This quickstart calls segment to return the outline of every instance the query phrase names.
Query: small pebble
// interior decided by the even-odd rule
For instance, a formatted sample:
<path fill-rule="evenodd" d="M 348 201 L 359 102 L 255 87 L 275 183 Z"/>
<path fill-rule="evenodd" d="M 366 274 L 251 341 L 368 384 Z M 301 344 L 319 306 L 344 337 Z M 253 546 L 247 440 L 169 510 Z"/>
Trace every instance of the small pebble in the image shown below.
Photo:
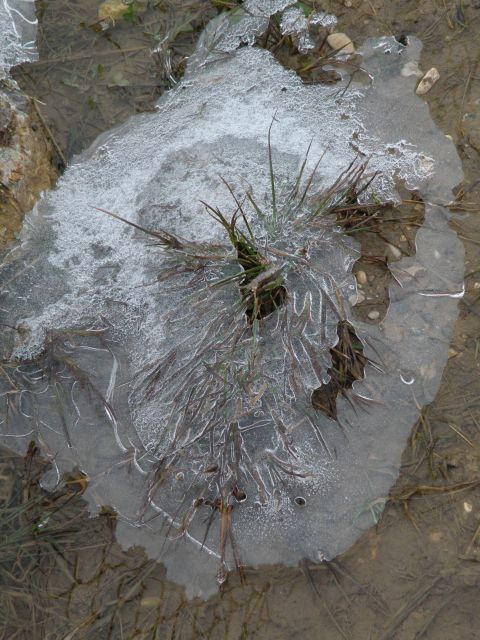
<path fill-rule="evenodd" d="M 330 47 L 335 50 L 340 54 L 345 54 L 349 55 L 355 53 L 355 48 L 350 38 L 346 34 L 339 32 L 330 34 L 327 38 L 327 41 Z"/>
<path fill-rule="evenodd" d="M 444 536 L 443 532 L 437 531 L 439 532 L 432 532 L 429 537 L 432 543 L 438 543 L 441 541 Z"/>
<path fill-rule="evenodd" d="M 358 283 L 364 285 L 362 284 L 366 284 L 368 280 L 367 277 L 366 273 L 362 270 L 359 271 L 355 273 L 356 277 Z"/>
<path fill-rule="evenodd" d="M 368 318 L 372 320 L 377 320 L 380 316 L 380 312 L 377 310 L 373 310 L 368 313 Z"/>
<path fill-rule="evenodd" d="M 467 501 L 466 500 L 463 504 L 464 510 L 466 513 L 471 513 L 473 509 L 473 507 L 471 503 Z"/>
<path fill-rule="evenodd" d="M 106 0 L 100 4 L 98 8 L 98 17 L 100 21 L 107 20 L 113 23 L 117 20 L 121 20 L 124 14 L 129 10 L 129 6 L 122 2 L 122 0 Z"/>
<path fill-rule="evenodd" d="M 474 285 L 474 289 L 476 290 L 480 289 L 480 282 L 475 282 Z"/>
<path fill-rule="evenodd" d="M 357 291 L 357 293 L 349 297 L 349 302 L 351 306 L 355 306 L 365 301 L 365 296 L 363 292 L 361 291 Z"/>
<path fill-rule="evenodd" d="M 393 245 L 389 244 L 388 243 L 387 248 L 391 256 L 395 259 L 399 259 L 402 255 L 402 253 L 400 249 Z"/>
<path fill-rule="evenodd" d="M 427 93 L 433 86 L 437 82 L 440 77 L 438 70 L 433 66 L 423 77 L 420 81 L 416 89 L 416 95 L 423 95 Z"/>

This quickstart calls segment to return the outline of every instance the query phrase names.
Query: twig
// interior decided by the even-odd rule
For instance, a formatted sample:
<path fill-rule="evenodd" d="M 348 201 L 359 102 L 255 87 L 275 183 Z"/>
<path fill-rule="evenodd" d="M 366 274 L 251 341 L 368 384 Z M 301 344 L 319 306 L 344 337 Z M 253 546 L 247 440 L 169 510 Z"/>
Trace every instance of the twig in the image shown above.
<path fill-rule="evenodd" d="M 38 100 L 34 97 L 32 97 L 32 102 L 35 110 L 44 128 L 50 139 L 65 168 L 67 165 L 67 161 L 65 157 L 50 128 L 46 122 L 37 105 Z"/>
<path fill-rule="evenodd" d="M 394 637 L 395 633 L 400 626 L 427 597 L 433 588 L 443 579 L 443 575 L 437 575 L 435 578 L 425 585 L 420 587 L 414 594 L 407 603 L 403 604 L 393 616 L 384 631 L 376 640 L 389 640 Z"/>

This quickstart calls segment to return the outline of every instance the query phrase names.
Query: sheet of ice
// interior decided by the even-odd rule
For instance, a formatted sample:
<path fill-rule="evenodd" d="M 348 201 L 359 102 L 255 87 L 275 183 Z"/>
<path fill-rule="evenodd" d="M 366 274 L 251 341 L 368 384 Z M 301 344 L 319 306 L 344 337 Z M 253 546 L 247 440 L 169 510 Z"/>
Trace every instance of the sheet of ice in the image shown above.
<path fill-rule="evenodd" d="M 427 107 L 414 93 L 414 78 L 401 76 L 402 67 L 420 55 L 417 41 L 405 48 L 391 38 L 367 43 L 362 52 L 372 83 L 352 86 L 341 99 L 337 87 L 305 85 L 264 50 L 243 48 L 206 66 L 202 43 L 184 82 L 160 100 L 155 113 L 137 116 L 115 131 L 103 136 L 66 171 L 56 190 L 44 197 L 26 223 L 21 246 L 12 252 L 2 270 L 2 308 L 8 309 L 7 323 L 21 331 L 5 330 L 1 350 L 22 359 L 37 353 L 39 362 L 13 364 L 3 380 L 3 441 L 20 450 L 35 434 L 57 472 L 79 465 L 92 478 L 86 496 L 93 507 L 109 503 L 121 514 L 116 536 L 125 545 L 140 544 L 166 565 L 169 577 L 186 586 L 189 595 L 212 593 L 219 564 L 219 517 L 205 532 L 205 521 L 214 511 L 219 488 L 238 483 L 225 498 L 233 508 L 233 530 L 241 561 L 251 566 L 278 562 L 294 565 L 303 558 L 330 558 L 346 549 L 372 522 L 372 513 L 396 479 L 405 442 L 422 406 L 435 396 L 446 357 L 463 281 L 463 253 L 442 206 L 427 203 L 425 222 L 417 235 L 417 254 L 396 263 L 398 282 L 390 287 L 390 309 L 379 327 L 353 321 L 346 300 L 355 288 L 352 269 L 357 247 L 330 225 L 292 227 L 289 215 L 263 219 L 250 205 L 248 214 L 256 235 L 273 250 L 272 263 L 281 268 L 288 294 L 286 305 L 263 321 L 255 336 L 238 307 L 238 284 L 211 286 L 235 272 L 223 232 L 209 217 L 201 200 L 231 215 L 237 208 L 222 178 L 239 198 L 249 191 L 262 211 L 273 212 L 267 137 L 274 116 L 271 142 L 279 211 L 283 207 L 311 143 L 305 174 L 323 157 L 312 186 L 313 193 L 331 185 L 359 152 L 369 158 L 369 171 L 382 171 L 375 188 L 381 197 L 396 198 L 395 183 L 400 179 L 420 190 L 427 201 L 446 202 L 462 176 L 454 145 L 432 124 Z M 351 319 L 369 357 L 381 364 L 381 371 L 367 366 L 365 380 L 355 383 L 353 393 L 374 400 L 364 407 L 341 398 L 337 403 L 339 424 L 310 409 L 311 392 L 326 376 L 338 318 Z M 145 227 L 167 229 L 202 245 L 195 250 L 222 254 L 197 271 L 179 270 L 151 240 L 95 209 L 91 205 L 121 214 Z M 181 539 L 175 533 L 183 521 L 189 530 Z M 228 568 L 234 566 L 231 547 L 224 558 Z M 150 471 L 161 460 L 153 483 Z M 225 474 L 219 486 L 218 469 Z"/>
<path fill-rule="evenodd" d="M 313 12 L 307 17 L 302 9 L 296 6 L 293 6 L 286 9 L 283 13 L 280 25 L 282 35 L 293 35 L 297 37 L 298 48 L 301 53 L 305 53 L 310 50 L 315 48 L 315 41 L 311 36 L 309 32 L 310 25 L 316 25 L 331 30 L 337 25 L 337 18 L 333 15 L 322 12 Z"/>
<path fill-rule="evenodd" d="M 36 58 L 36 31 L 37 21 L 35 15 L 35 0 L 0 0 L 0 78 L 5 76 L 9 68 L 26 60 L 32 60 Z"/>
<path fill-rule="evenodd" d="M 275 14 L 279 13 L 294 3 L 290 0 L 245 0 L 242 6 L 235 10 L 221 14 L 219 18 L 211 21 L 207 26 L 200 40 L 197 52 L 190 60 L 191 67 L 198 56 L 207 59 L 203 52 L 208 51 L 208 56 L 210 60 L 221 57 L 227 53 L 234 51 L 242 45 L 252 46 L 257 38 L 266 32 L 270 17 Z"/>

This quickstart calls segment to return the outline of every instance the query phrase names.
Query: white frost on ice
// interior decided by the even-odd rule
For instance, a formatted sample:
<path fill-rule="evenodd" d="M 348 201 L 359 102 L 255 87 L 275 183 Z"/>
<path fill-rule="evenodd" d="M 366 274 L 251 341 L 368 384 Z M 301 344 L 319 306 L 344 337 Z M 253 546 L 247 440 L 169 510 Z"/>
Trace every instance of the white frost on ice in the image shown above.
<path fill-rule="evenodd" d="M 305 86 L 295 74 L 282 68 L 267 51 L 245 47 L 213 62 L 204 38 L 184 80 L 158 102 L 156 113 L 139 115 L 101 138 L 68 168 L 55 190 L 44 197 L 27 220 L 19 249 L 13 252 L 2 269 L 1 308 L 9 308 L 8 324 L 23 327 L 14 352 L 18 358 L 41 352 L 48 332 L 78 328 L 109 328 L 107 340 L 71 336 L 53 349 L 48 371 L 60 369 L 69 424 L 67 447 L 63 420 L 51 408 L 55 406 L 48 375 L 35 376 L 12 425 L 4 418 L 4 441 L 19 448 L 29 427 L 29 402 L 36 405 L 44 451 L 63 470 L 77 464 L 92 478 L 87 496 L 93 504 L 111 504 L 121 514 L 117 534 L 124 544 L 143 544 L 153 558 L 160 555 L 172 579 L 188 586 L 189 596 L 214 591 L 218 559 L 218 520 L 212 525 L 202 551 L 203 519 L 193 518 L 188 539 L 158 544 L 180 512 L 214 489 L 202 470 L 212 453 L 242 445 L 251 459 L 242 470 L 247 499 L 235 506 L 234 525 L 240 556 L 244 564 L 295 563 L 304 558 L 332 557 L 346 549 L 371 522 L 369 505 L 386 494 L 396 478 L 404 445 L 421 405 L 434 398 L 445 361 L 458 302 L 444 293 L 459 291 L 463 276 L 462 249 L 441 206 L 428 204 L 424 226 L 417 233 L 417 255 L 397 261 L 396 269 L 417 269 L 418 277 L 390 287 L 390 309 L 379 327 L 354 323 L 368 356 L 382 368 L 367 367 L 365 380 L 355 382 L 355 393 L 374 401 L 359 409 L 341 397 L 336 405 L 343 430 L 325 415 L 308 413 L 311 392 L 323 374 L 312 365 L 311 346 L 318 351 L 321 371 L 325 372 L 338 312 L 351 319 L 347 302 L 356 289 L 351 270 L 357 254 L 355 246 L 336 229 L 319 226 L 318 236 L 286 227 L 279 236 L 265 230 L 265 220 L 245 201 L 253 225 L 262 239 L 269 238 L 277 260 L 300 241 L 298 266 L 288 266 L 290 314 L 292 343 L 269 342 L 269 331 L 276 335 L 274 314 L 255 338 L 245 333 L 243 346 L 232 342 L 228 328 L 239 296 L 235 286 L 211 293 L 219 271 L 214 263 L 195 280 L 187 270 L 168 280 L 169 258 L 142 235 L 93 207 L 112 211 L 146 227 L 166 229 L 191 240 L 225 243 L 225 234 L 210 219 L 201 200 L 231 215 L 237 208 L 222 178 L 239 198 L 250 192 L 261 211 L 273 211 L 267 137 L 272 120 L 272 158 L 281 205 L 292 186 L 311 143 L 305 177 L 321 157 L 312 192 L 328 187 L 357 156 L 369 159 L 368 171 L 382 173 L 374 185 L 378 197 L 396 199 L 399 180 L 436 202 L 447 201 L 462 175 L 454 146 L 432 123 L 426 105 L 414 95 L 414 79 L 401 76 L 403 65 L 419 56 L 417 42 L 404 49 L 392 38 L 365 44 L 363 54 L 371 85 L 353 84 L 341 98 L 337 86 Z M 185 421 L 183 380 L 197 393 L 195 372 L 212 371 L 224 355 L 224 344 L 232 350 L 213 408 L 211 398 L 201 398 L 198 425 L 216 424 L 216 407 L 226 407 L 229 420 L 210 443 L 198 435 L 197 452 L 183 445 L 196 437 L 190 413 Z M 159 516 L 142 525 L 146 472 L 154 456 L 160 458 L 168 451 L 167 479 L 150 503 Z M 246 418 L 228 393 L 239 380 L 257 343 L 268 367 L 260 368 L 259 381 L 243 380 L 250 404 Z M 148 372 L 161 359 L 169 382 L 153 397 L 140 393 L 141 370 Z M 107 404 L 103 402 L 67 368 L 70 361 L 92 374 Z M 297 461 L 286 475 L 279 462 L 291 446 Z M 209 27 L 221 36 L 224 18 Z M 308 471 L 306 478 L 295 474 L 296 463 Z M 220 331 L 214 351 L 204 348 Z M 26 365 L 20 365 L 18 375 L 28 382 Z M 298 495 L 306 500 L 305 508 L 294 503 Z"/>
<path fill-rule="evenodd" d="M 315 41 L 309 33 L 309 29 L 310 25 L 319 26 L 330 30 L 336 26 L 337 20 L 335 16 L 322 12 L 313 12 L 307 17 L 300 7 L 293 6 L 286 9 L 283 13 L 280 25 L 282 35 L 292 35 L 296 36 L 298 44 L 298 48 L 301 53 L 305 53 L 315 48 Z"/>
<path fill-rule="evenodd" d="M 35 59 L 37 54 L 35 42 L 37 22 L 35 15 L 35 0 L 0 0 L 0 78 L 5 75 L 9 68 L 24 61 Z"/>

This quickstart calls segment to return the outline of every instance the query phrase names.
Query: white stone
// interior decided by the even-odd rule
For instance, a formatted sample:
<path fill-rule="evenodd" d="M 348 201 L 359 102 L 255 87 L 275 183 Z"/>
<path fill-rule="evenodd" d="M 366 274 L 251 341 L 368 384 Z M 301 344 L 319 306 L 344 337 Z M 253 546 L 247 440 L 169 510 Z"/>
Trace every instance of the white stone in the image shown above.
<path fill-rule="evenodd" d="M 345 54 L 350 55 L 355 53 L 355 48 L 351 40 L 345 33 L 338 32 L 330 34 L 327 38 L 327 42 L 329 46 L 340 54 Z"/>
<path fill-rule="evenodd" d="M 390 254 L 392 258 L 397 259 L 401 258 L 402 254 L 401 250 L 397 247 L 393 245 L 389 244 L 388 243 L 387 248 L 387 249 Z"/>
<path fill-rule="evenodd" d="M 356 276 L 356 278 L 359 284 L 366 284 L 368 280 L 366 274 L 362 269 L 355 274 Z"/>
<path fill-rule="evenodd" d="M 423 95 L 430 91 L 434 84 L 439 80 L 440 76 L 438 70 L 434 67 L 430 68 L 420 81 L 416 89 L 416 95 Z"/>
<path fill-rule="evenodd" d="M 349 302 L 351 306 L 355 306 L 360 304 L 365 301 L 365 294 L 361 291 L 357 291 L 357 293 L 349 297 Z"/>
<path fill-rule="evenodd" d="M 377 320 L 380 316 L 380 312 L 377 310 L 373 310 L 368 313 L 368 318 L 370 318 L 372 320 Z"/>

